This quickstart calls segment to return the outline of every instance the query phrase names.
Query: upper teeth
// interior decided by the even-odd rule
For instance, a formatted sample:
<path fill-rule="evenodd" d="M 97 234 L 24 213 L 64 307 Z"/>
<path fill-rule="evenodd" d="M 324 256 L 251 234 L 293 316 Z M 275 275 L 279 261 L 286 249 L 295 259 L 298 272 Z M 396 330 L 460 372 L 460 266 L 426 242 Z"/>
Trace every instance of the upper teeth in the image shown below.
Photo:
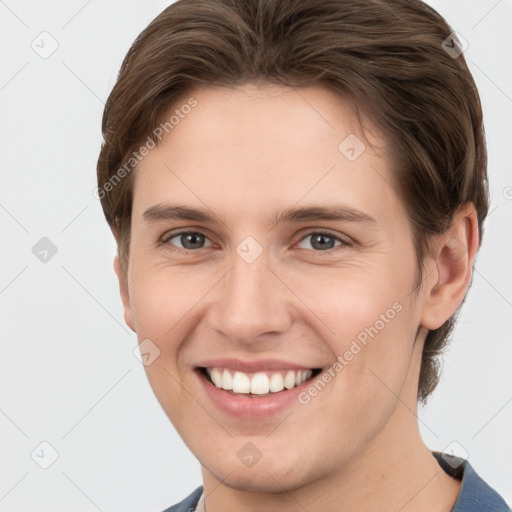
<path fill-rule="evenodd" d="M 303 369 L 299 370 L 292 370 L 280 372 L 259 372 L 251 375 L 238 371 L 234 372 L 226 369 L 218 368 L 207 368 L 207 372 L 216 387 L 226 390 L 231 390 L 235 393 L 263 395 L 272 392 L 279 392 L 285 389 L 290 389 L 300 384 L 308 379 L 312 376 L 312 370 Z"/>

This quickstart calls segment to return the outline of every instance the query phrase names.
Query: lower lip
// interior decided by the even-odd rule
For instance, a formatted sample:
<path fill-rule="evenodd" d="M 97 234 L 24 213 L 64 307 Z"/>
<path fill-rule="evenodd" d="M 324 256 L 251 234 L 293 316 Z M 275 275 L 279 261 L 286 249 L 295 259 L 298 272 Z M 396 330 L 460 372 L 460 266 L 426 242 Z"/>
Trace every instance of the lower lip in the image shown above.
<path fill-rule="evenodd" d="M 293 404 L 298 402 L 298 397 L 302 391 L 310 385 L 312 379 L 309 379 L 303 383 L 291 389 L 262 396 L 258 395 L 252 395 L 234 394 L 225 390 L 218 388 L 203 375 L 200 370 L 195 370 L 207 395 L 214 404 L 222 411 L 233 416 L 240 418 L 259 418 L 268 417 L 280 413 Z"/>

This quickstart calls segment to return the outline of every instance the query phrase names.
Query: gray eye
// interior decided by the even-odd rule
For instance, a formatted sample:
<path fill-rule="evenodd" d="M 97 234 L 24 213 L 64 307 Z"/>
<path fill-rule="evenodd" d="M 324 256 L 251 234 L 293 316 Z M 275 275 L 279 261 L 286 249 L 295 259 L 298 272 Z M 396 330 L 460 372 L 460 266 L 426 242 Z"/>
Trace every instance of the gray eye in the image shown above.
<path fill-rule="evenodd" d="M 199 249 L 211 245 L 211 243 L 204 245 L 208 240 L 206 236 L 200 233 L 196 232 L 182 232 L 170 236 L 166 241 L 174 245 L 176 245 L 181 248 L 188 250 Z M 174 239 L 178 239 L 179 243 L 171 242 Z"/>
<path fill-rule="evenodd" d="M 301 248 L 309 249 L 312 247 L 316 250 L 323 251 L 333 249 L 336 245 L 334 244 L 338 241 L 338 245 L 342 245 L 343 241 L 339 238 L 331 234 L 318 232 L 319 233 L 312 233 L 306 236 L 300 243 L 301 244 L 305 243 L 308 240 L 310 240 L 310 247 L 306 247 L 302 246 Z"/>

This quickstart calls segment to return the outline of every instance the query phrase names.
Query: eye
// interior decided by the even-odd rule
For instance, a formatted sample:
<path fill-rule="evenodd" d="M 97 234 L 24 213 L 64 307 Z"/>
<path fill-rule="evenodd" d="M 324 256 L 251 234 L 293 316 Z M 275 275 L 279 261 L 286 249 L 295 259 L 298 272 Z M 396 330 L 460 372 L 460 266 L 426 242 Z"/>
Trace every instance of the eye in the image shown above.
<path fill-rule="evenodd" d="M 199 232 L 193 231 L 180 231 L 182 232 L 168 234 L 162 239 L 162 243 L 176 247 L 181 250 L 193 250 L 213 246 L 208 237 Z M 311 247 L 316 251 L 326 251 L 337 248 L 341 246 L 351 246 L 350 242 L 340 237 L 328 232 L 319 231 L 310 233 L 301 239 L 298 245 L 299 248 L 310 249 Z M 301 247 L 300 244 L 310 243 L 310 247 Z M 172 241 L 177 238 L 177 242 Z M 310 238 L 310 242 L 306 241 Z"/>
<path fill-rule="evenodd" d="M 321 251 L 325 251 L 336 248 L 340 246 L 350 246 L 349 242 L 331 233 L 327 232 L 312 232 L 307 235 L 302 239 L 300 243 L 303 243 L 309 239 L 311 239 L 310 244 L 315 250 Z M 299 247 L 302 248 L 308 249 L 311 247 Z M 339 244 L 335 246 L 335 242 L 339 242 Z"/>
<path fill-rule="evenodd" d="M 198 232 L 192 231 L 184 231 L 175 233 L 165 236 L 162 243 L 168 243 L 173 246 L 176 245 L 179 249 L 188 250 L 200 249 L 205 247 L 212 246 L 211 242 L 207 245 L 204 243 L 209 240 L 206 236 Z M 181 246 L 171 241 L 177 238 Z"/>

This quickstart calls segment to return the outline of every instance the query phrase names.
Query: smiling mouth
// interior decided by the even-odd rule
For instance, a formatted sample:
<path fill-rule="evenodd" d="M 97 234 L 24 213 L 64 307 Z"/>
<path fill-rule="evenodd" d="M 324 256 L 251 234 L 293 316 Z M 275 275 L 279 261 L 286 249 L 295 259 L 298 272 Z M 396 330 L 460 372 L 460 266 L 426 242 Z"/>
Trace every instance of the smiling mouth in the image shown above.
<path fill-rule="evenodd" d="M 222 368 L 214 367 L 212 368 L 200 367 L 198 369 L 202 376 L 218 389 L 222 389 L 234 395 L 239 395 L 264 397 L 269 395 L 287 391 L 296 387 L 313 378 L 321 372 L 321 369 L 306 369 L 308 368 L 294 370 L 262 371 L 254 373 L 248 373 Z"/>

